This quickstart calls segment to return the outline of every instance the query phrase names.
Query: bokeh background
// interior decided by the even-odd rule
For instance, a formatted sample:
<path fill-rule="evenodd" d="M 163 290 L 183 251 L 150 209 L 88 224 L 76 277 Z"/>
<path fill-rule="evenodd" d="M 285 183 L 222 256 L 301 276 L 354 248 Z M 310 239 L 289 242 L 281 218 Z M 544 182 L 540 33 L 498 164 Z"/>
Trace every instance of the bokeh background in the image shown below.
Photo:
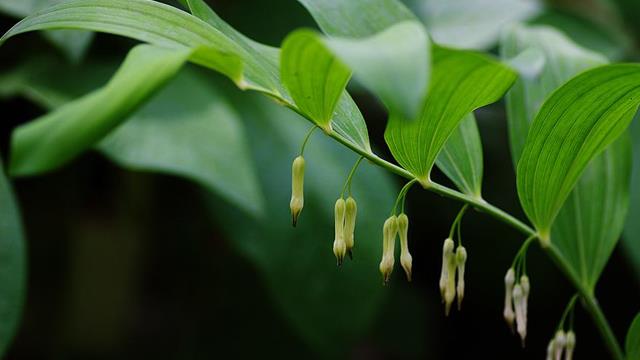
<path fill-rule="evenodd" d="M 307 196 L 299 228 L 289 225 L 290 165 L 310 124 L 256 94 L 243 93 L 220 76 L 189 66 L 124 126 L 140 126 L 140 139 L 127 139 L 115 134 L 63 169 L 45 175 L 13 180 L 28 240 L 28 288 L 23 322 L 6 359 L 199 359 L 225 357 L 245 358 L 454 359 L 541 359 L 573 289 L 536 246 L 529 251 L 529 273 L 532 283 L 528 342 L 524 350 L 502 321 L 503 277 L 523 238 L 521 234 L 482 214 L 469 211 L 462 223 L 463 240 L 468 252 L 467 291 L 462 310 L 445 317 L 437 286 L 442 243 L 461 204 L 415 188 L 409 194 L 410 244 L 414 259 L 414 282 L 407 283 L 398 266 L 389 285 L 383 288 L 377 267 L 381 250 L 381 227 L 403 182 L 365 163 L 354 179 L 353 190 L 359 206 L 355 258 L 337 269 L 331 248 L 333 237 L 332 208 L 356 155 L 318 133 L 314 135 L 305 153 L 307 164 Z M 522 0 L 415 0 L 406 2 L 421 16 L 437 42 L 495 52 L 499 27 L 508 22 L 523 21 L 555 25 L 584 46 L 600 51 L 614 61 L 638 61 L 640 3 L 634 0 L 572 0 L 541 2 Z M 0 152 L 6 156 L 12 128 L 104 84 L 135 42 L 109 35 L 66 32 L 24 35 L 0 47 Z M 288 32 L 300 27 L 316 27 L 310 15 L 295 0 L 219 0 L 208 2 L 224 20 L 254 39 L 277 47 Z M 240 177 L 255 194 L 238 194 L 222 179 L 219 186 L 148 167 L 135 167 L 112 150 L 146 137 L 161 139 L 147 145 L 161 150 L 193 145 L 201 159 L 218 159 L 229 167 L 217 169 Z M 485 158 L 484 194 L 492 202 L 524 219 L 518 204 L 508 144 L 504 105 L 499 103 L 477 111 Z M 596 292 L 618 338 L 622 338 L 640 303 L 640 270 L 633 256 L 635 231 L 630 226 L 624 243 L 617 247 L 601 279 Z M 378 102 L 355 84 L 351 90 L 367 121 L 373 143 L 379 153 L 390 160 L 382 136 L 387 116 Z M 576 315 L 577 359 L 605 359 L 608 355 L 587 314 L 578 306 Z M 51 1 L 0 0 L 0 31 L 5 32 L 20 18 Z M 154 136 L 157 124 L 175 129 L 171 136 Z M 637 227 L 639 213 L 631 213 L 629 223 Z M 634 140 L 640 140 L 636 120 Z M 640 182 L 636 165 L 634 183 Z"/>

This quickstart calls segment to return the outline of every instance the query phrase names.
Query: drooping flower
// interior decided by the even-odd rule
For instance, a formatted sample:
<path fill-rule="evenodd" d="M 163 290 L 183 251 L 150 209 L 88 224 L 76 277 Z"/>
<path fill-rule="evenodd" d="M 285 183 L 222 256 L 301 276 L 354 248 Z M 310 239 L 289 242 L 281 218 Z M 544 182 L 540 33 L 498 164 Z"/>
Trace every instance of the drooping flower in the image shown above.
<path fill-rule="evenodd" d="M 348 253 L 350 258 L 353 258 L 352 252 L 354 245 L 354 235 L 356 222 L 357 210 L 357 205 L 355 200 L 350 196 L 349 196 L 346 201 L 345 219 L 344 226 L 344 239 L 347 253 Z"/>
<path fill-rule="evenodd" d="M 397 216 L 393 215 L 386 220 L 383 226 L 383 250 L 382 259 L 379 266 L 379 269 L 383 277 L 384 284 L 388 283 L 391 274 L 393 270 L 395 260 L 394 259 L 395 241 L 398 230 L 398 225 Z"/>
<path fill-rule="evenodd" d="M 464 278 L 465 270 L 465 266 L 467 258 L 467 253 L 465 248 L 461 245 L 459 245 L 456 251 L 457 280 L 456 293 L 457 291 L 457 298 L 458 310 L 461 310 L 461 307 L 464 296 L 465 286 Z"/>
<path fill-rule="evenodd" d="M 504 279 L 505 287 L 505 300 L 504 305 L 503 316 L 505 320 L 509 326 L 512 332 L 514 331 L 514 325 L 515 315 L 513 307 L 513 290 L 515 282 L 515 270 L 510 267 L 506 274 Z"/>
<path fill-rule="evenodd" d="M 335 209 L 335 237 L 333 245 L 333 252 L 336 257 L 338 266 L 342 264 L 344 257 L 346 253 L 346 245 L 344 239 L 344 232 L 345 210 L 345 200 L 341 198 L 336 201 L 334 209 Z"/>
<path fill-rule="evenodd" d="M 304 175 L 305 161 L 303 156 L 299 156 L 294 159 L 292 166 L 292 193 L 290 202 L 290 206 L 292 218 L 292 225 L 295 227 L 297 224 L 298 218 L 303 208 L 304 204 Z"/>
<path fill-rule="evenodd" d="M 565 360 L 572 360 L 576 344 L 576 338 L 575 333 L 571 330 L 567 332 L 566 337 L 565 358 Z"/>
<path fill-rule="evenodd" d="M 397 222 L 398 226 L 398 232 L 400 240 L 401 250 L 401 257 L 400 255 L 401 264 L 406 274 L 408 281 L 411 281 L 412 275 L 412 257 L 409 251 L 408 244 L 408 230 L 409 222 L 408 218 L 406 214 L 403 213 L 398 216 Z"/>
<path fill-rule="evenodd" d="M 445 301 L 445 297 L 447 286 L 447 281 L 449 277 L 449 259 L 453 256 L 454 244 L 453 240 L 449 238 L 446 238 L 443 244 L 441 274 L 439 282 L 439 287 L 443 304 Z"/>

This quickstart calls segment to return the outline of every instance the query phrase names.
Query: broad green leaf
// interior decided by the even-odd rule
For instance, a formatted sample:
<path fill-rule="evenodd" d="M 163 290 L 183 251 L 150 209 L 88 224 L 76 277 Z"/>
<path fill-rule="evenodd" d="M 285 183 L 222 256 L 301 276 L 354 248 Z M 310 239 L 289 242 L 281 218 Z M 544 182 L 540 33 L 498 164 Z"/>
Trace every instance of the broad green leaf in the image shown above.
<path fill-rule="evenodd" d="M 338 57 L 352 69 L 357 79 L 369 89 L 376 94 L 391 112 L 411 120 L 415 118 L 425 97 L 428 87 L 431 68 L 431 61 L 430 57 L 431 45 L 425 30 L 422 25 L 414 21 L 404 21 L 391 26 L 383 31 L 369 37 L 355 38 L 332 37 L 327 40 L 327 44 Z"/>
<path fill-rule="evenodd" d="M 331 37 L 327 41 L 328 45 L 338 57 L 352 69 L 355 75 L 366 87 L 377 95 L 390 111 L 403 118 L 414 119 L 419 110 L 428 88 L 430 73 L 430 44 L 424 28 L 417 22 L 415 17 L 403 4 L 396 0 L 352 0 L 348 1 L 334 0 L 298 0 L 306 7 L 324 32 Z"/>
<path fill-rule="evenodd" d="M 26 251 L 19 211 L 8 180 L 4 174 L 2 162 L 0 160 L 0 286 L 2 290 L 0 300 L 0 357 L 4 356 L 17 330 L 20 320 L 25 296 L 26 284 Z"/>
<path fill-rule="evenodd" d="M 640 313 L 636 315 L 627 332 L 625 343 L 625 349 L 627 360 L 632 360 L 640 358 Z"/>
<path fill-rule="evenodd" d="M 336 146 L 331 140 L 315 134 L 304 153 L 307 163 L 305 178 L 305 207 L 297 227 L 290 227 L 288 203 L 291 189 L 286 186 L 290 181 L 291 161 L 299 148 L 299 141 L 309 127 L 301 118 L 271 103 L 243 94 L 237 107 L 247 122 L 252 147 L 266 199 L 268 219 L 257 221 L 231 213 L 227 209 L 217 210 L 212 214 L 238 250 L 253 262 L 260 272 L 277 307 L 299 335 L 323 357 L 341 358 L 348 347 L 368 333 L 380 310 L 387 292 L 381 283 L 377 269 L 381 250 L 382 224 L 395 198 L 395 190 L 390 178 L 382 170 L 363 163 L 354 178 L 352 188 L 359 210 L 356 229 L 353 261 L 346 261 L 341 268 L 336 267 L 332 251 L 333 231 L 333 205 L 340 193 L 346 176 L 357 157 L 346 149 Z"/>
<path fill-rule="evenodd" d="M 542 1 L 533 0 L 408 0 L 409 5 L 424 22 L 433 40 L 439 44 L 458 48 L 473 49 L 489 49 L 497 42 L 501 28 L 511 23 L 528 19 L 536 15 L 542 8 Z"/>
<path fill-rule="evenodd" d="M 260 190 L 239 117 L 217 90 L 204 80 L 201 75 L 189 69 L 183 69 L 168 85 L 98 144 L 97 148 L 114 161 L 128 168 L 173 174 L 193 180 L 256 217 L 263 215 L 264 201 Z M 11 79 L 0 76 L 0 89 L 6 89 L 5 96 L 21 95 L 49 110 L 59 107 L 105 82 L 117 67 L 117 63 L 109 61 L 87 61 L 80 67 L 68 64 L 55 57 L 39 55 L 37 59 L 28 59 L 10 74 L 17 75 Z M 75 76 L 71 78 L 65 75 L 73 71 Z"/>
<path fill-rule="evenodd" d="M 551 226 L 559 211 L 589 162 L 624 132 L 635 114 L 640 100 L 640 64 L 619 64 L 602 66 L 580 74 L 558 89 L 546 100 L 532 124 L 524 146 L 517 170 L 517 183 L 520 200 L 527 215 L 534 224 L 544 242 L 549 240 Z"/>
<path fill-rule="evenodd" d="M 121 35 L 159 46 L 192 51 L 190 60 L 203 66 L 211 68 L 226 75 L 241 87 L 277 93 L 277 85 L 269 72 L 264 70 L 259 62 L 249 55 L 237 44 L 219 31 L 195 17 L 175 8 L 158 2 L 147 0 L 70 0 L 37 12 L 19 22 L 0 39 L 0 43 L 15 35 L 30 31 L 49 29 L 82 29 Z M 242 64 L 244 72 L 240 72 Z"/>
<path fill-rule="evenodd" d="M 351 38 L 359 38 L 371 36 L 382 31 L 399 22 L 416 20 L 415 15 L 397 0 L 297 0 L 306 7 L 321 28 L 323 32 L 331 36 Z"/>
<path fill-rule="evenodd" d="M 268 94 L 284 104 L 293 106 L 289 97 L 279 80 L 279 50 L 250 40 L 240 34 L 225 23 L 202 2 L 191 0 L 191 7 L 198 10 L 197 14 L 204 20 L 167 5 L 149 0 L 70 0 L 62 4 L 51 7 L 33 14 L 20 22 L 10 30 L 0 39 L 1 43 L 11 37 L 24 32 L 47 29 L 82 29 L 115 34 L 166 47 L 193 50 L 190 61 L 222 73 L 235 82 L 240 88 L 256 90 Z M 349 96 L 341 98 L 335 116 L 335 130 L 353 145 L 366 151 L 370 151 L 366 126 L 359 111 Z"/>
<path fill-rule="evenodd" d="M 606 63 L 606 59 L 600 55 L 578 46 L 561 33 L 547 26 L 524 26 L 516 25 L 503 32 L 501 42 L 501 54 L 504 60 L 514 59 L 525 52 L 538 54 L 542 56 L 542 69 L 530 74 L 521 71 L 521 75 L 506 96 L 509 131 L 509 138 L 514 166 L 518 163 L 529 129 L 530 125 L 545 99 L 554 90 L 578 73 L 586 69 Z M 535 63 L 540 59 L 533 59 Z"/>
<path fill-rule="evenodd" d="M 131 51 L 121 67 L 107 85 L 81 98 L 16 129 L 12 138 L 10 171 L 12 175 L 32 175 L 53 169 L 67 162 L 97 142 L 123 121 L 180 69 L 191 52 L 187 50 L 168 49 L 147 45 L 139 45 Z"/>
<path fill-rule="evenodd" d="M 48 31 L 44 32 L 44 36 L 54 45 L 61 49 L 71 61 L 78 62 L 83 57 L 93 38 L 92 32 L 80 31 L 56 30 L 54 31 Z M 59 3 L 65 0 L 2 0 L 0 3 L 0 11 L 17 18 L 24 18 L 37 11 L 49 6 Z"/>
<path fill-rule="evenodd" d="M 466 194 L 481 198 L 482 189 L 483 167 L 483 157 L 481 140 L 474 115 L 472 113 L 464 117 L 456 129 L 449 138 L 442 149 L 436 160 L 436 164 L 454 183 L 460 190 Z"/>
<path fill-rule="evenodd" d="M 501 98 L 514 81 L 516 76 L 514 72 L 507 67 L 488 57 L 477 53 L 436 47 L 433 52 L 434 56 L 433 72 L 429 92 L 419 116 L 415 121 L 404 121 L 391 114 L 385 133 L 385 139 L 395 159 L 406 169 L 418 178 L 423 185 L 428 185 L 430 172 L 437 157 L 447 140 L 455 130 L 464 117 L 476 109 L 496 101 Z"/>
<path fill-rule="evenodd" d="M 97 148 L 114 161 L 124 167 L 137 170 L 153 171 L 177 175 L 194 180 L 255 216 L 263 215 L 264 202 L 248 147 L 246 136 L 239 117 L 219 92 L 196 73 L 185 69 L 151 100 L 125 122 L 100 142 Z"/>
<path fill-rule="evenodd" d="M 350 67 L 361 82 L 373 92 L 377 94 L 390 111 L 404 118 L 413 119 L 423 100 L 427 89 L 430 66 L 429 51 L 429 41 L 423 27 L 415 22 L 402 22 L 370 37 L 360 38 L 324 38 L 312 31 L 302 30 L 292 33 L 284 42 L 281 57 L 282 78 L 299 108 L 322 127 L 327 128 L 334 105 L 348 80 L 350 73 L 344 64 Z"/>
<path fill-rule="evenodd" d="M 631 193 L 629 212 L 625 226 L 623 238 L 623 242 L 625 253 L 629 260 L 636 270 L 636 280 L 640 282 L 640 222 L 634 219 L 640 219 L 640 119 L 637 115 L 630 128 L 633 151 L 633 159 L 631 183 L 630 191 Z"/>
<path fill-rule="evenodd" d="M 320 38 L 315 32 L 307 30 L 299 30 L 289 35 L 283 43 L 281 55 L 281 77 L 297 106 L 302 112 L 327 132 L 331 132 L 331 122 L 335 107 L 351 75 L 350 70 L 328 50 Z"/>
<path fill-rule="evenodd" d="M 590 289 L 594 288 L 622 232 L 628 210 L 631 161 L 631 150 L 629 136 L 625 134 L 615 142 L 603 153 L 592 160 L 580 178 L 558 215 L 552 228 L 553 245 L 557 248 L 569 265 L 575 277 Z"/>

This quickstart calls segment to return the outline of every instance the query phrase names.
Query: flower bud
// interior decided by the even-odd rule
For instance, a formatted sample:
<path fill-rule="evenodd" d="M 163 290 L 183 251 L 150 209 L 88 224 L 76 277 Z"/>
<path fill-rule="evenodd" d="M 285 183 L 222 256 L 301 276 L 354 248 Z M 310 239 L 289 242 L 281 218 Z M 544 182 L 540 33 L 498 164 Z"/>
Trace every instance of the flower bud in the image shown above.
<path fill-rule="evenodd" d="M 457 278 L 457 287 L 456 285 L 458 310 L 461 310 L 461 305 L 464 297 L 465 285 L 464 278 L 466 259 L 467 261 L 467 253 L 465 248 L 460 245 L 456 251 Z"/>
<path fill-rule="evenodd" d="M 406 274 L 408 281 L 411 281 L 412 269 L 412 257 L 409 251 L 408 244 L 408 230 L 409 222 L 408 218 L 406 214 L 403 213 L 398 216 L 397 222 L 398 226 L 398 232 L 400 240 L 401 250 L 401 264 Z"/>
<path fill-rule="evenodd" d="M 526 319 L 524 318 L 523 305 L 523 291 L 522 287 L 519 283 L 514 286 L 513 291 L 513 301 L 515 308 L 516 325 L 517 331 L 522 341 L 523 346 L 524 346 L 527 330 L 526 323 Z"/>
<path fill-rule="evenodd" d="M 572 360 L 573 356 L 573 354 L 576 344 L 576 340 L 575 333 L 571 330 L 567 332 L 566 337 L 565 359 L 566 360 Z"/>
<path fill-rule="evenodd" d="M 344 239 L 344 231 L 345 209 L 345 200 L 341 198 L 336 201 L 335 206 L 335 239 L 333 245 L 333 252 L 337 259 L 338 267 L 342 264 L 344 257 L 346 253 L 346 245 Z"/>
<path fill-rule="evenodd" d="M 556 345 L 554 340 L 552 339 L 549 343 L 547 347 L 546 360 L 554 360 L 555 351 Z"/>
<path fill-rule="evenodd" d="M 381 263 L 380 261 L 379 269 L 383 277 L 383 280 L 385 284 L 389 281 L 394 265 L 394 261 L 395 241 L 398 230 L 397 218 L 394 214 L 386 220 L 383 226 L 383 253 Z"/>
<path fill-rule="evenodd" d="M 507 272 L 504 279 L 505 287 L 505 301 L 504 305 L 503 316 L 513 333 L 514 327 L 515 314 L 513 307 L 513 301 L 512 297 L 515 280 L 515 272 L 513 268 L 510 268 Z"/>
<path fill-rule="evenodd" d="M 566 333 L 562 330 L 558 330 L 555 335 L 554 340 L 555 344 L 554 359 L 557 360 L 561 360 L 563 351 L 565 349 L 567 341 L 566 340 Z"/>
<path fill-rule="evenodd" d="M 439 286 L 443 304 L 445 301 L 445 297 L 447 281 L 448 277 L 449 277 L 448 272 L 448 268 L 449 258 L 453 255 L 454 243 L 449 237 L 444 242 L 443 246 L 441 276 L 439 282 Z"/>
<path fill-rule="evenodd" d="M 528 299 L 530 292 L 530 283 L 529 279 L 527 275 L 522 275 L 520 279 L 520 285 L 522 286 L 523 294 L 522 306 L 523 310 L 523 314 L 525 325 L 524 325 L 526 328 L 526 325 L 528 317 Z"/>
<path fill-rule="evenodd" d="M 290 206 L 292 217 L 292 225 L 295 227 L 297 224 L 298 218 L 303 208 L 304 202 L 304 174 L 305 162 L 303 156 L 299 156 L 294 159 L 292 166 L 292 194 L 290 202 Z"/>
<path fill-rule="evenodd" d="M 447 263 L 447 277 L 445 289 L 445 316 L 449 314 L 451 306 L 455 298 L 456 292 L 455 276 L 456 274 L 456 257 L 452 251 L 448 254 Z"/>
<path fill-rule="evenodd" d="M 352 258 L 352 250 L 354 246 L 354 234 L 356 221 L 357 209 L 356 201 L 352 197 L 348 197 L 346 201 L 345 219 L 344 232 L 344 239 L 347 253 L 348 253 L 350 258 Z"/>

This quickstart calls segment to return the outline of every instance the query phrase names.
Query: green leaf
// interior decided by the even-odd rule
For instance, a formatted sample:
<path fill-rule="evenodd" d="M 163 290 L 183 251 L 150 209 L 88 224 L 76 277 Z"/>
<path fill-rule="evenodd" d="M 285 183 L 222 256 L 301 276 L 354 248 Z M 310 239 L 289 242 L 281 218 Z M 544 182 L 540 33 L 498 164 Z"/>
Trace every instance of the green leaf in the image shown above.
<path fill-rule="evenodd" d="M 402 22 L 372 36 L 364 38 L 323 38 L 312 31 L 306 30 L 297 31 L 288 36 L 283 45 L 281 57 L 282 78 L 299 108 L 323 128 L 327 129 L 333 110 L 334 105 L 350 77 L 350 72 L 344 64 L 348 65 L 364 85 L 377 94 L 390 111 L 409 119 L 414 118 L 424 98 L 427 89 L 430 66 L 429 53 L 429 41 L 423 27 L 415 22 Z"/>
<path fill-rule="evenodd" d="M 408 0 L 409 5 L 424 22 L 433 40 L 439 44 L 458 48 L 473 49 L 490 49 L 497 41 L 501 30 L 504 26 L 517 21 L 522 21 L 536 15 L 542 8 L 541 1 L 530 0 Z"/>
<path fill-rule="evenodd" d="M 509 68 L 486 56 L 477 53 L 436 47 L 434 51 L 434 61 L 432 78 L 429 92 L 418 119 L 410 122 L 401 120 L 392 113 L 385 132 L 385 139 L 395 159 L 406 169 L 418 178 L 423 185 L 428 185 L 430 173 L 434 163 L 443 146 L 465 116 L 477 108 L 499 100 L 517 77 Z M 478 84 L 484 85 L 478 89 Z"/>
<path fill-rule="evenodd" d="M 377 269 L 381 250 L 382 225 L 395 198 L 396 189 L 388 175 L 378 168 L 362 163 L 353 180 L 352 189 L 359 208 L 355 237 L 354 260 L 345 262 L 341 268 L 337 268 L 332 251 L 333 231 L 333 205 L 340 193 L 346 176 L 357 157 L 342 147 L 338 147 L 328 138 L 315 135 L 305 150 L 306 163 L 305 186 L 305 207 L 297 227 L 291 228 L 288 204 L 291 189 L 286 186 L 290 181 L 291 162 L 308 127 L 298 116 L 262 99 L 243 95 L 237 107 L 247 122 L 251 144 L 266 197 L 266 212 L 270 218 L 261 221 L 239 216 L 225 209 L 216 209 L 212 215 L 223 228 L 238 251 L 250 259 L 261 273 L 276 305 L 298 334 L 324 358 L 341 358 L 350 345 L 368 334 L 380 310 L 387 292 L 381 283 Z"/>
<path fill-rule="evenodd" d="M 417 20 L 413 13 L 397 0 L 297 0 L 306 7 L 321 28 L 323 32 L 331 36 L 351 38 L 360 38 L 374 35 L 400 22 L 409 20 L 413 21 Z"/>
<path fill-rule="evenodd" d="M 557 217 L 552 229 L 553 244 L 563 256 L 578 279 L 588 288 L 593 290 L 622 232 L 628 210 L 631 161 L 631 145 L 626 133 L 616 141 L 603 153 L 592 160 L 580 178 Z"/>
<path fill-rule="evenodd" d="M 331 122 L 335 107 L 351 75 L 350 70 L 329 51 L 316 33 L 308 30 L 299 30 L 289 35 L 283 43 L 281 55 L 281 77 L 299 109 L 327 132 L 331 132 Z"/>
<path fill-rule="evenodd" d="M 513 60 L 526 53 L 539 55 L 543 59 L 535 58 L 531 59 L 536 69 L 541 59 L 542 70 L 537 69 L 531 73 L 521 71 L 521 75 L 506 96 L 509 131 L 509 137 L 513 162 L 515 167 L 520 158 L 529 129 L 530 125 L 545 99 L 554 90 L 581 71 L 606 63 L 606 59 L 600 55 L 578 46 L 561 33 L 547 26 L 522 26 L 518 25 L 511 27 L 502 34 L 501 45 L 501 54 L 504 60 Z"/>
<path fill-rule="evenodd" d="M 23 20 L 10 30 L 0 39 L 0 43 L 15 35 L 29 31 L 48 29 L 84 29 L 126 36 L 145 42 L 166 47 L 193 50 L 190 61 L 222 73 L 235 82 L 240 88 L 256 90 L 267 94 L 287 105 L 293 106 L 279 79 L 279 50 L 253 41 L 243 36 L 226 24 L 201 1 L 190 0 L 191 7 L 207 22 L 173 7 L 149 0 L 70 0 L 65 3 L 48 8 L 32 15 Z M 368 136 L 362 116 L 349 96 L 341 98 L 334 119 L 335 129 L 343 138 L 364 151 L 370 151 Z"/>
<path fill-rule="evenodd" d="M 130 52 L 122 66 L 106 86 L 33 121 L 17 128 L 12 136 L 10 172 L 13 175 L 31 175 L 44 172 L 62 165 L 93 145 L 121 123 L 169 79 L 174 76 L 187 59 L 191 51 L 186 50 L 166 49 L 148 45 L 139 45 Z"/>
<path fill-rule="evenodd" d="M 338 57 L 351 68 L 356 76 L 366 87 L 377 95 L 390 111 L 403 118 L 412 119 L 416 116 L 427 92 L 430 74 L 430 42 L 424 29 L 409 10 L 397 0 L 352 0 L 348 1 L 326 0 L 315 1 L 307 0 L 298 0 L 307 8 L 321 28 L 330 38 L 326 40 L 327 44 Z"/>
<path fill-rule="evenodd" d="M 277 86 L 274 79 L 238 45 L 219 31 L 195 17 L 168 5 L 148 0 L 70 0 L 35 13 L 19 22 L 0 39 L 0 44 L 11 37 L 24 32 L 47 29 L 83 29 L 126 36 L 159 46 L 184 50 L 189 48 L 192 52 L 190 60 L 201 65 L 223 73 L 237 83 L 239 87 L 261 90 L 267 92 L 277 92 Z M 239 71 L 244 64 L 244 73 Z"/>
<path fill-rule="evenodd" d="M 638 313 L 632 322 L 627 332 L 625 343 L 625 349 L 626 355 L 628 360 L 632 360 L 640 358 L 640 313 Z"/>
<path fill-rule="evenodd" d="M 19 211 L 8 180 L 4 174 L 2 162 L 0 160 L 0 288 L 2 288 L 2 296 L 0 300 L 0 358 L 5 354 L 17 330 L 21 316 L 24 301 L 26 284 L 26 253 L 25 244 Z"/>
<path fill-rule="evenodd" d="M 582 73 L 558 89 L 546 100 L 531 126 L 517 169 L 517 180 L 518 192 L 522 206 L 544 241 L 549 241 L 551 226 L 559 211 L 589 162 L 624 132 L 635 114 L 640 100 L 640 64 L 620 64 L 603 66 Z"/>
<path fill-rule="evenodd" d="M 637 115 L 630 128 L 632 141 L 633 153 L 632 159 L 633 159 L 631 183 L 630 191 L 631 196 L 629 212 L 625 226 L 623 239 L 624 251 L 631 263 L 634 267 L 636 272 L 636 280 L 640 281 L 640 222 L 633 219 L 640 219 L 640 119 Z"/>
<path fill-rule="evenodd" d="M 86 52 L 93 38 L 92 32 L 81 31 L 55 30 L 44 32 L 44 37 L 54 45 L 61 49 L 68 58 L 74 62 L 79 62 Z M 14 17 L 21 18 L 26 17 L 35 12 L 49 6 L 59 3 L 65 0 L 4 0 L 0 2 L 0 11 Z"/>
<path fill-rule="evenodd" d="M 99 143 L 98 149 L 114 161 L 126 168 L 172 174 L 192 179 L 255 216 L 263 216 L 264 202 L 252 161 L 246 137 L 240 118 L 218 91 L 203 79 L 202 75 L 185 69 L 151 100 L 123 124 Z"/>
<path fill-rule="evenodd" d="M 449 138 L 442 149 L 436 160 L 436 164 L 454 183 L 462 192 L 481 199 L 483 171 L 483 151 L 480 136 L 474 115 L 472 113 L 464 117 L 456 129 Z"/>
<path fill-rule="evenodd" d="M 431 48 L 430 42 L 425 30 L 422 25 L 415 21 L 404 21 L 391 26 L 383 31 L 369 37 L 357 38 L 350 38 L 332 37 L 327 40 L 327 44 L 338 57 L 353 70 L 356 77 L 368 88 L 377 95 L 391 112 L 410 120 L 415 118 L 426 95 L 428 87 L 431 68 L 430 52 Z"/>

